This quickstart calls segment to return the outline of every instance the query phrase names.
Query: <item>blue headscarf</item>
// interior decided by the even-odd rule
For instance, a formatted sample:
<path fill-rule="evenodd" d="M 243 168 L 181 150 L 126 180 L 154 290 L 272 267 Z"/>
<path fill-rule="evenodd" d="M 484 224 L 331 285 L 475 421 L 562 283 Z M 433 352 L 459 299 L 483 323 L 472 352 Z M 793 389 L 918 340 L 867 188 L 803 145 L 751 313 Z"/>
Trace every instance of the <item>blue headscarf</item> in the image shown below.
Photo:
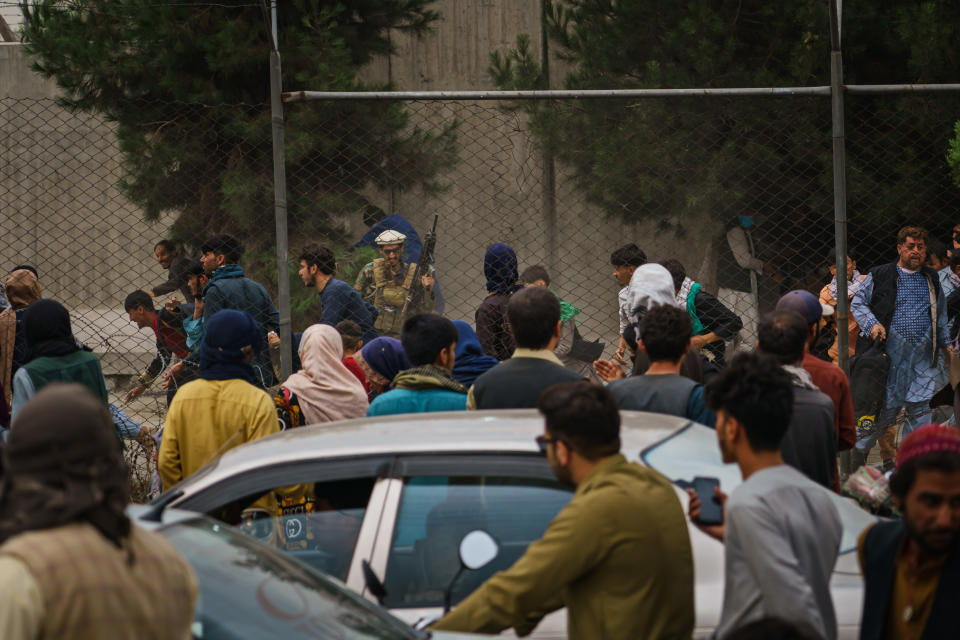
<path fill-rule="evenodd" d="M 205 324 L 205 333 L 200 351 L 200 366 L 199 377 L 210 380 L 244 379 L 254 385 L 258 385 L 253 367 L 245 359 L 243 348 L 248 346 L 253 348 L 255 354 L 261 350 L 263 338 L 256 322 L 250 314 L 244 311 L 224 309 L 213 314 Z"/>
<path fill-rule="evenodd" d="M 513 249 L 505 243 L 496 243 L 488 246 L 484 259 L 484 274 L 486 278 L 486 288 L 488 292 L 500 295 L 509 295 L 523 287 L 518 282 L 519 278 L 517 257 Z"/>
<path fill-rule="evenodd" d="M 392 382 L 396 374 L 412 367 L 399 340 L 389 337 L 378 337 L 363 346 L 361 350 L 362 359 L 376 372 Z"/>
<path fill-rule="evenodd" d="M 457 327 L 458 334 L 457 345 L 455 351 L 454 368 L 452 374 L 455 380 L 468 387 L 473 384 L 474 380 L 482 373 L 499 363 L 495 357 L 483 354 L 481 345 L 475 332 L 467 322 L 457 320 L 452 323 Z"/>

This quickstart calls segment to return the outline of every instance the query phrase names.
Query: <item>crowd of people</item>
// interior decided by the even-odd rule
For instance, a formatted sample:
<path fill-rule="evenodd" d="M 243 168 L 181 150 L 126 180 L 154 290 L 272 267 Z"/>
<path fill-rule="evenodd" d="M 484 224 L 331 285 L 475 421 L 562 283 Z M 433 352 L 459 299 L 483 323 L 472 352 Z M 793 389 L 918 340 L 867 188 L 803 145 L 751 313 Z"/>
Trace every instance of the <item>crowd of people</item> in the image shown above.
<path fill-rule="evenodd" d="M 619 290 L 616 310 L 620 327 L 612 359 L 602 359 L 603 345 L 580 336 L 577 308 L 552 290 L 549 271 L 537 264 L 520 271 L 516 252 L 504 242 L 489 246 L 482 262 L 487 292 L 470 323 L 439 314 L 438 274 L 405 254 L 406 234 L 392 228 L 374 237 L 381 256 L 363 268 L 353 284 L 336 279 L 337 261 L 331 248 L 312 243 L 299 254 L 299 277 L 318 294 L 322 309 L 316 322 L 294 336 L 295 373 L 281 380 L 279 313 L 265 287 L 244 275 L 241 242 L 225 233 L 203 242 L 197 261 L 167 239 L 155 245 L 156 260 L 170 272 L 166 283 L 126 295 L 123 306 L 132 323 L 154 334 L 157 354 L 124 395 L 129 402 L 159 380 L 169 406 L 158 442 L 156 489 L 168 489 L 235 446 L 285 430 L 367 416 L 459 410 L 538 409 L 545 421 L 539 444 L 558 480 L 577 488 L 572 500 L 510 569 L 495 575 L 434 626 L 438 629 L 528 633 L 548 612 L 566 606 L 570 638 L 689 638 L 694 624 L 693 562 L 687 522 L 724 543 L 726 583 L 717 638 L 757 637 L 836 638 L 837 626 L 829 585 L 842 539 L 840 516 L 830 497 L 851 469 L 838 466 L 838 452 L 850 450 L 855 469 L 879 441 L 881 469 L 892 471 L 890 487 L 901 518 L 871 526 L 859 539 L 859 558 L 866 582 L 861 638 L 949 638 L 960 588 L 960 429 L 930 424 L 935 395 L 953 400 L 956 386 L 960 258 L 949 257 L 923 228 L 909 226 L 896 237 L 897 260 L 860 274 L 849 258 L 846 279 L 851 312 L 847 328 L 836 328 L 837 275 L 819 291 L 789 290 L 766 315 L 729 306 L 729 286 L 712 296 L 675 259 L 653 264 L 635 243 L 614 250 L 609 258 Z M 92 562 L 107 562 L 112 548 L 126 545 L 145 560 L 124 576 L 134 584 L 143 570 L 168 561 L 168 548 L 140 538 L 121 511 L 126 496 L 116 477 L 122 440 L 148 434 L 110 400 L 97 356 L 73 336 L 68 309 L 43 294 L 35 268 L 20 265 L 4 281 L 7 307 L 0 315 L 0 376 L 4 447 L 0 515 L 0 583 L 21 579 L 46 603 L 59 574 L 48 569 L 62 551 L 30 555 L 45 535 L 66 548 L 89 543 Z M 722 521 L 703 521 L 704 497 L 691 490 L 686 511 L 668 479 L 620 454 L 620 409 L 681 416 L 714 429 L 723 461 L 738 465 L 744 482 L 728 496 L 716 489 Z M 858 426 L 850 378 L 838 365 L 837 331 L 848 331 L 853 356 L 882 341 L 890 366 L 881 414 Z M 0 598 L 0 629 L 48 629 L 43 608 Z M 57 477 L 58 468 L 85 468 L 71 479 L 86 483 L 84 509 L 52 512 L 52 506 L 79 495 Z M 730 232 L 731 260 L 743 267 L 746 221 Z M 53 424 L 70 418 L 78 425 L 63 441 L 78 443 L 44 449 L 41 441 L 59 439 Z M 184 604 L 196 597 L 196 583 L 163 574 Z M 269 494 L 252 506 L 273 514 L 285 507 Z M 156 297 L 175 294 L 158 309 Z M 147 597 L 131 586 L 131 598 Z"/>

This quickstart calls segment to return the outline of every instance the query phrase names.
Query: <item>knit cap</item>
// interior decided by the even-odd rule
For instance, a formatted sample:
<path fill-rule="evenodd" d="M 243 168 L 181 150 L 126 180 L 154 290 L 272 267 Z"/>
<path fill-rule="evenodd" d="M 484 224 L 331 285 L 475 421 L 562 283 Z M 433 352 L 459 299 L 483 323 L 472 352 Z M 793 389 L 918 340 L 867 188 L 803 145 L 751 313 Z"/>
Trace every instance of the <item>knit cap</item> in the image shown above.
<path fill-rule="evenodd" d="M 939 424 L 929 424 L 918 428 L 905 437 L 901 444 L 897 455 L 896 466 L 898 470 L 910 460 L 927 454 L 945 452 L 960 456 L 960 430 Z"/>

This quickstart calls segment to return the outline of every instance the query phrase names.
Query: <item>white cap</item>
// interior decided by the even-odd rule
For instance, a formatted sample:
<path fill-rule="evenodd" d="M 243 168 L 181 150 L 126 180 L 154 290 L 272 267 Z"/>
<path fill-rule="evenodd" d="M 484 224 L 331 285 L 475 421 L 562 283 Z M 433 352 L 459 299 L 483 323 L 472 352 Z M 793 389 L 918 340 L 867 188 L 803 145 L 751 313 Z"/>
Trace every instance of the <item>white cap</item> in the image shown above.
<path fill-rule="evenodd" d="M 375 241 L 378 246 L 382 246 L 403 243 L 406 239 L 405 235 L 395 230 L 389 229 L 381 233 L 376 237 Z"/>

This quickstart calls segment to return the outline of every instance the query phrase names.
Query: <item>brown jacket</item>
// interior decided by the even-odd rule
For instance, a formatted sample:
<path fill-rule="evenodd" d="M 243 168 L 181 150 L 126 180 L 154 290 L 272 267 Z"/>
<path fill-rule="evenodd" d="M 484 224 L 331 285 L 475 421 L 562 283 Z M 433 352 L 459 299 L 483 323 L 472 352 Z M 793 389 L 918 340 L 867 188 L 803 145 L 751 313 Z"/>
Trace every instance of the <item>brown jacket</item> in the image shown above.
<path fill-rule="evenodd" d="M 0 556 L 13 557 L 25 566 L 36 582 L 42 601 L 42 616 L 39 637 L 78 640 L 98 640 L 104 638 L 115 640 L 181 640 L 190 638 L 197 592 L 197 582 L 189 565 L 163 537 L 134 526 L 123 550 L 118 548 L 88 523 L 75 523 L 61 527 L 24 533 L 9 539 L 0 549 Z"/>

